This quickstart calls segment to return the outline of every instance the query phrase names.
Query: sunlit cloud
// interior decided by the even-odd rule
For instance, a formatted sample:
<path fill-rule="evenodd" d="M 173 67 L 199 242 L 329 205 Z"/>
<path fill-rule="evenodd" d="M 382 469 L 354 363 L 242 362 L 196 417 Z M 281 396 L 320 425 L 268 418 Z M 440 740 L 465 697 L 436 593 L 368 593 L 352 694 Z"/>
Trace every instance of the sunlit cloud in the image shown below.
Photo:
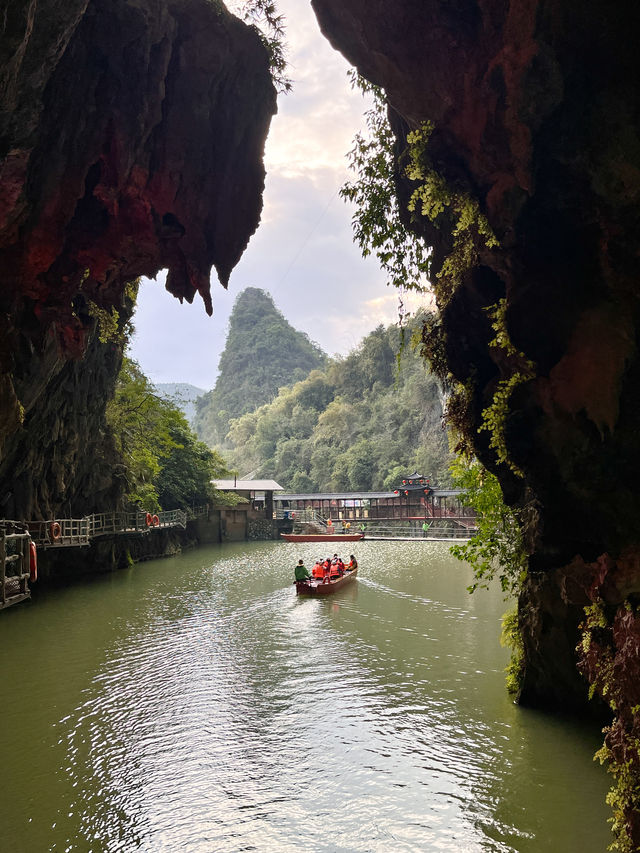
<path fill-rule="evenodd" d="M 212 278 L 213 317 L 208 319 L 197 296 L 193 306 L 179 304 L 164 291 L 162 282 L 144 284 L 139 297 L 133 353 L 147 373 L 155 381 L 186 381 L 208 389 L 215 383 L 219 358 L 224 346 L 230 312 L 238 293 L 247 286 L 259 287 L 271 293 L 278 308 L 295 328 L 305 332 L 329 354 L 347 354 L 377 325 L 398 320 L 398 293 L 384 284 L 386 280 L 374 258 L 363 259 L 351 235 L 352 208 L 339 198 L 339 188 L 349 177 L 346 154 L 351 149 L 355 133 L 361 129 L 368 104 L 360 93 L 352 90 L 347 77 L 348 64 L 322 37 L 308 0 L 279 0 L 278 7 L 286 16 L 293 93 L 279 97 L 278 114 L 274 118 L 265 151 L 266 183 L 261 223 L 230 280 L 228 293 Z"/>

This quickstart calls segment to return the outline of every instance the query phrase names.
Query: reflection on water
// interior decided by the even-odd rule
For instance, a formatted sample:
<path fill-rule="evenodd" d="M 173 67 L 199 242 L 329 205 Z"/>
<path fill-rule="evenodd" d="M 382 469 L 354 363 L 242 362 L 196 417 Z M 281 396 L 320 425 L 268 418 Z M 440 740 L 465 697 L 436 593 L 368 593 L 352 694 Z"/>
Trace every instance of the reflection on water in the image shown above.
<path fill-rule="evenodd" d="M 31 605 L 6 612 L 0 620 L 3 685 L 1 704 L 5 792 L 17 792 L 5 814 L 0 849 L 15 851 L 390 851 L 603 851 L 608 841 L 605 774 L 592 760 L 599 732 L 513 706 L 504 690 L 505 651 L 498 644 L 500 614 L 506 607 L 498 592 L 468 594 L 469 570 L 451 558 L 443 544 L 362 542 L 358 544 L 359 580 L 327 599 L 297 598 L 291 580 L 296 559 L 315 560 L 317 545 L 247 544 L 205 549 L 65 589 L 41 593 Z"/>

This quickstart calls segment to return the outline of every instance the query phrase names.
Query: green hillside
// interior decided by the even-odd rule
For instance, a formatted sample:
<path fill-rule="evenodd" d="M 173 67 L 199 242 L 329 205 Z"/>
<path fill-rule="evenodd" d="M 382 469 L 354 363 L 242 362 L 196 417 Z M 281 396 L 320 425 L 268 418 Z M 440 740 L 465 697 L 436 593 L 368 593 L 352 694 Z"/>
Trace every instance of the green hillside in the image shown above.
<path fill-rule="evenodd" d="M 198 400 L 194 424 L 199 437 L 210 446 L 220 446 L 224 444 L 230 420 L 251 411 L 275 398 L 281 386 L 293 384 L 327 363 L 327 356 L 304 334 L 294 329 L 275 306 L 270 295 L 257 288 L 246 288 L 237 298 L 231 315 L 226 345 L 220 359 L 218 379 L 214 388 Z"/>
<path fill-rule="evenodd" d="M 422 358 L 408 344 L 403 348 L 399 364 L 400 334 L 397 326 L 378 326 L 347 358 L 328 361 L 324 370 L 314 370 L 302 381 L 282 389 L 274 400 L 232 422 L 226 440 L 232 451 L 226 454 L 232 466 L 242 474 L 252 472 L 254 476 L 274 478 L 285 488 L 294 492 L 392 489 L 402 476 L 416 469 L 441 485 L 448 481 L 449 450 L 445 431 L 442 426 L 442 395 L 436 379 L 429 373 Z M 417 330 L 422 324 L 419 317 L 414 323 Z"/>

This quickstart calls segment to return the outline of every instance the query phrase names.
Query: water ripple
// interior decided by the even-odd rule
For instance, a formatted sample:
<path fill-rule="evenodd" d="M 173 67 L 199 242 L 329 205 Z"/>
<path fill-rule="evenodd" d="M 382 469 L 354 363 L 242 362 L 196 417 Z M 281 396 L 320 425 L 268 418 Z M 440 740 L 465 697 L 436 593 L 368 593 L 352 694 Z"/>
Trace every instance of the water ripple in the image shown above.
<path fill-rule="evenodd" d="M 38 701 L 48 710 L 43 723 L 30 722 L 39 749 L 26 747 L 32 766 L 41 760 L 44 797 L 27 807 L 29 820 L 11 815 L 7 832 L 22 840 L 11 849 L 115 853 L 175 851 L 417 851 L 544 851 L 553 835 L 555 848 L 595 853 L 606 846 L 594 825 L 603 789 L 591 760 L 591 745 L 570 730 L 518 712 L 504 695 L 502 671 L 506 659 L 497 642 L 501 596 L 469 599 L 458 563 L 447 562 L 446 551 L 426 543 L 358 543 L 363 577 L 328 600 L 296 598 L 290 571 L 300 555 L 309 563 L 317 554 L 289 545 L 269 543 L 212 550 L 208 563 L 203 552 L 145 566 L 68 595 L 64 610 L 51 601 L 42 625 L 60 623 L 49 644 L 59 652 L 35 664 L 29 706 Z M 562 780 L 568 773 L 588 808 L 572 804 Z M 17 754 L 11 778 L 15 790 L 27 790 Z M 5 722 L 21 719 L 7 704 Z"/>

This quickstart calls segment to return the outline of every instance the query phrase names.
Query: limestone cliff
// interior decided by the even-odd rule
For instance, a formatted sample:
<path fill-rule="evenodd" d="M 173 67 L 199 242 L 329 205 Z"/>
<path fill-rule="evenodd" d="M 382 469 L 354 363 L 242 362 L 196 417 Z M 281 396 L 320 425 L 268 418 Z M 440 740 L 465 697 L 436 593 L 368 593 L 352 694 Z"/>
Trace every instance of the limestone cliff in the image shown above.
<path fill-rule="evenodd" d="M 259 222 L 264 181 L 263 146 L 276 103 L 266 51 L 257 33 L 227 12 L 221 3 L 203 0 L 9 0 L 5 3 L 0 58 L 0 465 L 0 516 L 33 517 L 71 509 L 78 515 L 96 502 L 77 455 L 56 452 L 79 426 L 75 415 L 65 416 L 75 406 L 91 405 L 82 432 L 97 436 L 109 387 L 98 379 L 87 398 L 65 399 L 74 381 L 79 389 L 91 385 L 92 366 L 84 357 L 95 331 L 95 317 L 102 311 L 122 310 L 125 284 L 141 275 L 151 276 L 168 267 L 167 288 L 182 301 L 200 293 L 209 314 L 212 310 L 209 280 L 212 265 L 224 286 Z M 49 466 L 48 485 L 26 488 L 19 473 L 27 458 L 36 476 Z M 101 496 L 114 489 L 102 483 Z"/>
<path fill-rule="evenodd" d="M 586 691 L 575 674 L 576 623 L 590 584 L 566 582 L 565 567 L 579 563 L 594 574 L 599 555 L 609 554 L 608 571 L 617 573 L 621 556 L 628 567 L 640 548 L 640 500 L 637 485 L 640 474 L 640 361 L 637 348 L 639 322 L 640 146 L 637 82 L 640 78 L 640 7 L 634 4 L 547 2 L 540 0 L 399 0 L 394 5 L 377 0 L 311 0 L 326 37 L 370 80 L 385 88 L 391 107 L 391 118 L 402 151 L 408 130 L 433 121 L 428 148 L 429 163 L 446 182 L 477 202 L 500 244 L 492 249 L 476 240 L 473 259 L 450 299 L 441 301 L 447 362 L 456 379 L 466 387 L 465 415 L 478 456 L 498 474 L 509 503 L 535 507 L 537 521 L 522 614 L 528 655 L 522 698 L 537 702 L 582 702 Z M 506 329 L 514 346 L 533 366 L 531 376 L 513 387 L 503 436 L 508 457 L 524 478 L 498 462 L 487 432 L 476 432 L 500 382 L 513 375 L 513 365 L 491 342 L 495 335 L 485 309 L 506 298 Z M 450 222 L 445 217 L 411 223 L 434 248 L 434 275 L 439 272 L 455 241 Z M 626 573 L 619 600 L 640 590 L 640 575 Z M 561 570 L 562 578 L 548 582 L 540 575 Z M 400 196 L 409 192 L 406 180 L 399 174 Z"/>

